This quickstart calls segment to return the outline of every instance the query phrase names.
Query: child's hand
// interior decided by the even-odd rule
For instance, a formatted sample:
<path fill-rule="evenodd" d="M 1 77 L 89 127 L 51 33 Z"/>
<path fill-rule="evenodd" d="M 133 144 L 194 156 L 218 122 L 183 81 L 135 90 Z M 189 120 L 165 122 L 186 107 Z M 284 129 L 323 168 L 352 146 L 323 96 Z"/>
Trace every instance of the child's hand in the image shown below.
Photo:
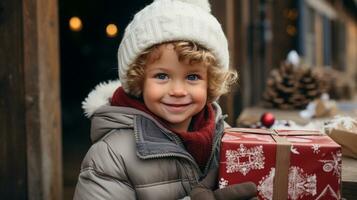
<path fill-rule="evenodd" d="M 200 185 L 195 186 L 192 190 L 190 194 L 190 199 L 193 200 L 200 200 L 204 199 L 205 200 L 216 200 L 216 199 L 212 190 L 205 187 L 204 186 L 199 184 Z"/>
<path fill-rule="evenodd" d="M 250 200 L 257 199 L 257 192 L 256 185 L 252 182 L 245 182 L 243 183 L 231 185 L 225 188 L 215 190 L 214 193 L 215 196 L 217 200 Z"/>
<path fill-rule="evenodd" d="M 253 200 L 257 199 L 257 191 L 256 186 L 253 182 L 248 182 L 237 184 L 231 185 L 225 188 L 219 189 L 212 191 L 212 189 L 216 183 L 218 172 L 217 170 L 211 170 L 207 175 L 197 186 L 192 189 L 190 196 L 192 200 L 198 200 L 202 199 L 209 200 Z"/>

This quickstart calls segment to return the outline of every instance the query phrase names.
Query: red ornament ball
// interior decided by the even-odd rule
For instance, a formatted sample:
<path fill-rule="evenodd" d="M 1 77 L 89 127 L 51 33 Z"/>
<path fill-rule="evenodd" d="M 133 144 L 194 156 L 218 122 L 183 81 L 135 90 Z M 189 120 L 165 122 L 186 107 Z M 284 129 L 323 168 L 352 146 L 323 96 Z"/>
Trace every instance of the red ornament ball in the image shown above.
<path fill-rule="evenodd" d="M 262 125 L 263 125 L 268 128 L 269 128 L 273 125 L 275 121 L 275 117 L 272 113 L 268 112 L 264 112 L 266 113 L 263 113 L 260 120 L 261 120 Z"/>

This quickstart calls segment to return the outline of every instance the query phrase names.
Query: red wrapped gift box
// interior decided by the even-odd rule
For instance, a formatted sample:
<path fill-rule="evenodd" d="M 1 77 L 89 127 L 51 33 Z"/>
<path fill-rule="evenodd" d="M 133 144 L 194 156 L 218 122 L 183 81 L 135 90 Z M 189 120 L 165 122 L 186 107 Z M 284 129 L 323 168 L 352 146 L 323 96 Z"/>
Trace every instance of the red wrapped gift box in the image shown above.
<path fill-rule="evenodd" d="M 316 200 L 321 199 L 327 200 L 334 199 L 341 199 L 341 147 L 327 136 L 317 131 L 295 130 L 277 130 L 255 129 L 233 128 L 226 130 L 222 139 L 220 155 L 219 187 L 222 188 L 232 184 L 250 181 L 254 182 L 257 186 L 259 199 L 289 199 L 293 200 L 302 199 L 312 199 Z"/>

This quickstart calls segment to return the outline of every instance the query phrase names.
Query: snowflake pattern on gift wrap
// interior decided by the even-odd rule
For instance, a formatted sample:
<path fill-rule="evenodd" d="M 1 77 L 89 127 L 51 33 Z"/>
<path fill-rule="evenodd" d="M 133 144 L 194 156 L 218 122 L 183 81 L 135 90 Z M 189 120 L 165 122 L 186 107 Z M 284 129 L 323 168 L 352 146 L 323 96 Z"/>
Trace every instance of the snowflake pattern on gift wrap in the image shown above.
<path fill-rule="evenodd" d="M 298 156 L 300 154 L 297 149 L 297 148 L 292 145 L 291 144 L 291 149 L 290 149 L 293 154 L 297 154 Z"/>
<path fill-rule="evenodd" d="M 258 185 L 257 188 L 258 191 L 260 196 L 264 198 L 264 199 L 271 200 L 273 196 L 273 185 L 275 173 L 275 168 L 271 168 L 270 173 L 261 179 L 263 180 L 260 180 Z"/>
<path fill-rule="evenodd" d="M 289 174 L 288 193 L 290 199 L 295 200 L 296 200 L 308 195 L 312 195 L 312 196 L 316 195 L 316 186 L 317 182 L 315 173 L 312 175 L 304 174 L 304 170 L 296 166 L 292 166 L 289 170 Z M 275 168 L 271 168 L 271 169 L 268 176 L 263 177 L 261 181 L 259 181 L 259 185 L 257 187 L 259 194 L 263 199 L 268 200 L 272 200 L 273 196 L 273 187 L 275 171 Z"/>
<path fill-rule="evenodd" d="M 320 145 L 318 144 L 313 144 L 311 148 L 312 148 L 314 154 L 318 154 L 320 151 Z"/>
<path fill-rule="evenodd" d="M 304 170 L 296 166 L 292 166 L 289 170 L 289 182 L 288 191 L 290 199 L 295 200 L 296 200 L 308 195 L 312 195 L 312 196 L 316 195 L 316 187 L 317 183 L 316 174 L 310 175 L 304 173 Z"/>
<path fill-rule="evenodd" d="M 227 159 L 226 172 L 229 173 L 239 172 L 241 173 L 245 176 L 250 170 L 257 169 L 264 169 L 265 159 L 262 145 L 256 146 L 249 148 L 245 147 L 242 143 L 240 146 L 237 150 L 226 150 L 226 161 Z"/>
<path fill-rule="evenodd" d="M 331 152 L 333 160 L 318 160 L 323 163 L 324 163 L 323 167 L 323 171 L 328 173 L 332 171 L 333 171 L 333 175 L 337 176 L 339 178 L 339 182 L 340 182 L 341 172 L 341 158 L 342 154 L 341 151 L 337 151 L 336 154 L 332 153 Z"/>
<path fill-rule="evenodd" d="M 323 191 L 321 193 L 315 200 L 333 199 L 337 199 L 336 200 L 340 199 L 336 193 L 332 188 L 330 185 L 327 185 Z"/>
<path fill-rule="evenodd" d="M 222 177 L 219 181 L 219 187 L 220 189 L 224 188 L 228 186 L 228 180 L 226 180 L 223 178 Z"/>

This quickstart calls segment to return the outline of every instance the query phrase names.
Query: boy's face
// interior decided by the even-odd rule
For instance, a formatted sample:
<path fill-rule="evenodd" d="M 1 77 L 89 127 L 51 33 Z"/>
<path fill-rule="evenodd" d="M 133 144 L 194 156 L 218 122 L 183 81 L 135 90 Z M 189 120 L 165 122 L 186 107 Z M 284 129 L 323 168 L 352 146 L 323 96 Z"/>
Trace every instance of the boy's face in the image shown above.
<path fill-rule="evenodd" d="M 207 67 L 202 64 L 189 65 L 185 62 L 179 62 L 177 55 L 172 45 L 168 44 L 166 45 L 161 45 L 158 49 L 161 53 L 161 57 L 146 65 L 145 70 L 145 74 L 143 90 L 143 96 L 144 102 L 147 108 L 156 115 L 167 121 L 169 127 L 176 131 L 187 131 L 189 125 L 192 117 L 203 109 L 206 104 L 207 98 L 208 77 L 207 72 Z"/>

